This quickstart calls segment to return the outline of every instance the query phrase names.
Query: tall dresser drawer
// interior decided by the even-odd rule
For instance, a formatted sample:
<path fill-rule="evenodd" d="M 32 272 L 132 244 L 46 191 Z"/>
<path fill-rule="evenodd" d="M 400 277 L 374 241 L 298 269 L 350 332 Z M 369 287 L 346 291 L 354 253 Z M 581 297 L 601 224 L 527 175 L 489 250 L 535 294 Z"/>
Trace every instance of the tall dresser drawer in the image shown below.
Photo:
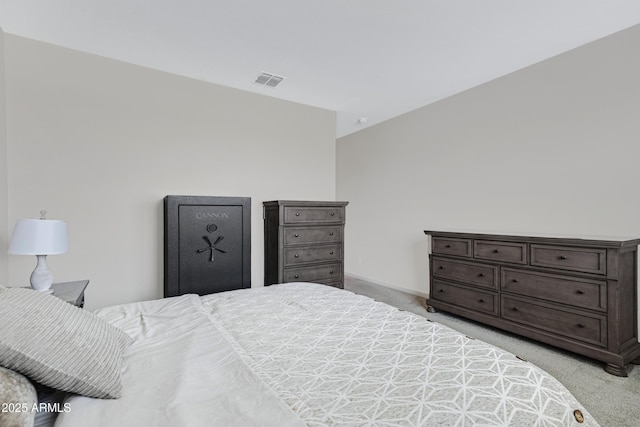
<path fill-rule="evenodd" d="M 471 289 L 454 285 L 436 280 L 433 283 L 431 299 L 437 300 L 488 314 L 498 315 L 497 294 L 486 291 Z"/>
<path fill-rule="evenodd" d="M 531 266 L 548 267 L 587 273 L 606 274 L 606 250 L 602 249 L 580 248 L 541 245 L 531 244 Z"/>
<path fill-rule="evenodd" d="M 488 260 L 521 264 L 527 264 L 527 243 L 474 240 L 474 258 Z"/>
<path fill-rule="evenodd" d="M 471 257 L 472 253 L 472 243 L 471 239 L 446 238 L 434 237 L 432 240 L 432 252 L 435 254 L 451 255 L 465 257 Z"/>
<path fill-rule="evenodd" d="M 345 218 L 345 211 L 344 207 L 284 207 L 284 223 L 288 224 L 305 223 L 343 223 Z"/>
<path fill-rule="evenodd" d="M 497 267 L 456 260 L 440 258 L 433 256 L 433 276 L 440 278 L 463 282 L 493 289 L 497 289 L 497 277 L 498 279 Z"/>
<path fill-rule="evenodd" d="M 285 269 L 284 274 L 284 282 L 291 282 L 300 281 L 303 282 L 314 282 L 324 280 L 326 281 L 341 280 L 341 276 L 342 268 L 341 264 L 326 264 L 328 265 L 310 266 L 306 267 L 290 268 Z"/>
<path fill-rule="evenodd" d="M 502 294 L 501 299 L 501 308 L 502 318 L 515 322 L 565 336 L 566 337 L 606 347 L 606 316 L 586 313 L 537 304 Z"/>
<path fill-rule="evenodd" d="M 318 243 L 325 243 L 340 242 L 342 239 L 342 226 L 322 226 L 320 227 L 289 227 L 284 230 L 284 244 L 287 245 L 301 244 Z"/>
<path fill-rule="evenodd" d="M 334 281 L 322 279 L 323 280 L 318 280 L 314 283 L 318 283 L 337 288 L 342 289 L 344 289 L 344 285 L 342 280 L 340 281 Z"/>
<path fill-rule="evenodd" d="M 304 247 L 288 247 L 284 249 L 284 263 L 286 266 L 306 263 L 328 261 L 337 261 L 342 259 L 342 247 L 339 243 L 335 245 L 323 245 Z"/>
<path fill-rule="evenodd" d="M 537 298 L 560 303 L 569 304 L 573 306 L 590 309 L 603 311 L 607 308 L 606 282 L 602 281 L 574 278 L 566 276 L 501 268 L 501 290 L 522 295 L 533 295 Z"/>

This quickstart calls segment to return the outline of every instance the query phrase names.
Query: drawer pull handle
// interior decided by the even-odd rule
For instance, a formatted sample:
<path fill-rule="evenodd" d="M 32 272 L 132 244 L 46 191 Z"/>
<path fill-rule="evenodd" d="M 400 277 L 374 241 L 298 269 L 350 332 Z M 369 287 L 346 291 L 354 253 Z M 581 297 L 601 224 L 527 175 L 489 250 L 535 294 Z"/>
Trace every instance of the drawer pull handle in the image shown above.
<path fill-rule="evenodd" d="M 300 213 L 298 212 L 296 212 L 295 216 L 300 216 Z"/>
<path fill-rule="evenodd" d="M 440 270 L 444 270 L 445 269 L 444 266 L 440 265 L 441 266 L 438 266 L 439 271 Z"/>
<path fill-rule="evenodd" d="M 495 249 L 494 248 L 493 253 L 500 253 L 500 250 L 499 249 Z"/>
<path fill-rule="evenodd" d="M 440 293 L 444 293 L 444 289 L 439 289 L 438 292 Z"/>
<path fill-rule="evenodd" d="M 330 274 L 334 274 L 334 270 L 330 270 L 329 274 L 330 272 Z"/>
<path fill-rule="evenodd" d="M 294 255 L 295 258 L 299 258 L 299 255 L 297 254 Z"/>
<path fill-rule="evenodd" d="M 332 236 L 334 235 L 334 232 L 330 232 L 329 235 Z"/>
<path fill-rule="evenodd" d="M 580 295 L 584 294 L 584 291 L 580 290 L 578 290 L 577 289 L 576 294 Z"/>
<path fill-rule="evenodd" d="M 294 278 L 297 279 L 299 278 L 299 275 L 295 275 Z"/>
<path fill-rule="evenodd" d="M 513 284 L 514 283 L 518 283 L 519 281 L 516 279 L 512 279 Z"/>
<path fill-rule="evenodd" d="M 451 248 L 451 245 L 450 244 L 446 244 L 445 248 L 446 247 L 447 248 Z"/>
<path fill-rule="evenodd" d="M 579 328 L 583 328 L 586 327 L 582 324 L 577 324 L 576 326 Z"/>
<path fill-rule="evenodd" d="M 481 277 L 485 277 L 484 273 L 479 273 L 478 276 Z"/>
<path fill-rule="evenodd" d="M 299 234 L 297 233 L 293 236 L 297 238 L 298 236 L 299 238 Z"/>
<path fill-rule="evenodd" d="M 334 251 L 330 251 L 329 254 L 332 255 L 334 254 Z"/>
<path fill-rule="evenodd" d="M 335 213 L 333 212 L 330 213 L 331 216 L 335 216 Z"/>
<path fill-rule="evenodd" d="M 517 312 L 518 310 L 518 308 L 514 307 L 513 308 L 512 306 L 511 311 Z"/>
<path fill-rule="evenodd" d="M 480 303 L 484 303 L 485 302 L 484 299 L 479 299 L 478 303 L 479 302 Z"/>
<path fill-rule="evenodd" d="M 558 257 L 560 258 L 558 259 L 563 260 L 567 260 L 567 257 L 563 255 L 562 255 Z"/>

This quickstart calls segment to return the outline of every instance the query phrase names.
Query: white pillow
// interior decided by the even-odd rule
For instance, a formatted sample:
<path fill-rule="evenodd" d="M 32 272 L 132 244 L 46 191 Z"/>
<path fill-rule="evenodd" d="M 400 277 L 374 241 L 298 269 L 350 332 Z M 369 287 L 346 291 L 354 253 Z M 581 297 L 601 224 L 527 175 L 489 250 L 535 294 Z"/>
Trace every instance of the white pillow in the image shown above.
<path fill-rule="evenodd" d="M 0 287 L 0 365 L 19 372 L 35 381 L 53 388 L 87 396 L 101 398 L 119 398 L 121 394 L 121 372 L 122 354 L 133 340 L 127 334 L 88 311 L 65 302 L 54 296 L 29 289 Z"/>

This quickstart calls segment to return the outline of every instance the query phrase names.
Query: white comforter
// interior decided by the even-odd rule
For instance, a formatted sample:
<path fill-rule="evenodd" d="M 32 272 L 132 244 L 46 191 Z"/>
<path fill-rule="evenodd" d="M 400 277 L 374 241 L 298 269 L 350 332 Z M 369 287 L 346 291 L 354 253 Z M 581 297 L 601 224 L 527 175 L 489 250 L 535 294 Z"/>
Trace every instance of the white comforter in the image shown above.
<path fill-rule="evenodd" d="M 60 416 L 57 426 L 268 426 L 323 425 L 446 426 L 598 426 L 593 418 L 559 382 L 545 372 L 511 354 L 413 314 L 404 312 L 362 296 L 321 285 L 295 283 L 221 293 L 199 298 L 193 295 L 102 309 L 99 314 L 132 335 L 136 340 L 124 358 L 123 397 L 117 401 L 75 397 L 71 399 L 72 411 Z M 574 413 L 577 409 L 585 417 L 584 423 L 577 423 Z"/>
<path fill-rule="evenodd" d="M 117 400 L 106 400 L 75 396 L 69 399 L 70 411 L 60 413 L 55 426 L 97 427 L 102 426 L 133 427 L 224 426 L 304 426 L 297 415 L 246 366 L 207 315 L 198 296 L 187 295 L 178 297 L 101 309 L 97 313 L 132 336 L 135 340 L 124 356 L 122 381 L 123 385 L 122 397 Z"/>

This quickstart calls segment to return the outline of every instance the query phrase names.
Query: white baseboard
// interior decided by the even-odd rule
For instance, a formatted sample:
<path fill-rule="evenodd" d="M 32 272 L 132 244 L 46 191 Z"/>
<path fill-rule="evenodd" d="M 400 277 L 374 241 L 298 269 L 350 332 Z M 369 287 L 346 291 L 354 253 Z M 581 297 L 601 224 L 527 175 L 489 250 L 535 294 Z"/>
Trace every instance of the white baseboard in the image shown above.
<path fill-rule="evenodd" d="M 345 277 L 349 277 L 360 280 L 372 283 L 381 286 L 389 288 L 413 295 L 423 298 L 427 298 L 427 294 L 418 291 L 410 290 L 391 284 L 382 282 L 375 280 L 362 276 L 350 273 L 345 273 Z"/>

